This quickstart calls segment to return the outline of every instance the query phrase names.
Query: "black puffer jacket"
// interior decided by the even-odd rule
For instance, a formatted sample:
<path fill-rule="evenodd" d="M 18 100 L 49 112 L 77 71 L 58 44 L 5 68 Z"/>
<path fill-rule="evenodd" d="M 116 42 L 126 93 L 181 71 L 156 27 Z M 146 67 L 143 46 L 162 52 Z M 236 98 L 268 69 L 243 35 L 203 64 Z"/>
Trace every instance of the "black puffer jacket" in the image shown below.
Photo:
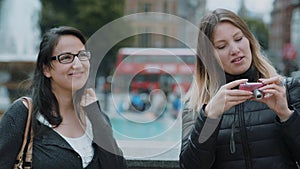
<path fill-rule="evenodd" d="M 194 113 L 187 109 L 183 110 L 183 127 L 182 144 L 180 156 L 180 167 L 183 169 L 297 169 L 297 165 L 300 161 L 300 78 L 289 78 L 286 83 L 288 104 L 294 112 L 290 118 L 286 122 L 280 123 L 278 118 L 275 113 L 271 110 L 263 103 L 255 101 L 247 101 L 232 108 L 223 114 L 221 121 L 208 119 L 204 115 L 203 109 L 198 113 L 196 113 L 196 118 L 192 117 Z M 204 126 L 205 122 L 209 125 L 217 126 L 210 132 L 213 134 L 201 133 Z M 235 126 L 232 125 L 235 120 Z"/>

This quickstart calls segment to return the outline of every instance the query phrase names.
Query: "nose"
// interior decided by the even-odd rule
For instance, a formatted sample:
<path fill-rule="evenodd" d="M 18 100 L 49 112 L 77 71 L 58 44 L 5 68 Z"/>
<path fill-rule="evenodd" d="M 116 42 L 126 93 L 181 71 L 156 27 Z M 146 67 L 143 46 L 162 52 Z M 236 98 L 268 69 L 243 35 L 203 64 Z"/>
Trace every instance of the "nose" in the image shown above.
<path fill-rule="evenodd" d="M 74 59 L 72 65 L 73 68 L 77 68 L 82 67 L 82 64 L 78 57 L 74 57 Z"/>
<path fill-rule="evenodd" d="M 238 45 L 234 44 L 232 44 L 230 50 L 230 55 L 235 55 L 239 53 L 240 51 L 238 47 Z"/>

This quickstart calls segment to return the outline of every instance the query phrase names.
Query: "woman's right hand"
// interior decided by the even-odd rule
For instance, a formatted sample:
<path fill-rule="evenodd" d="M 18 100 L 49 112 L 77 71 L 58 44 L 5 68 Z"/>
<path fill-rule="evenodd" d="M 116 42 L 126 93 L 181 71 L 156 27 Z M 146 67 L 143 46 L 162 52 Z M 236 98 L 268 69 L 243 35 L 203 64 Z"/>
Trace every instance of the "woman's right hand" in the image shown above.
<path fill-rule="evenodd" d="M 248 79 L 242 79 L 240 80 L 236 80 L 222 86 L 213 98 L 210 100 L 205 108 L 205 114 L 206 114 L 208 118 L 215 119 L 220 118 L 224 112 L 228 110 L 232 107 L 245 101 L 253 97 L 253 93 L 249 91 L 234 89 L 233 88 L 239 85 L 248 81 Z"/>
<path fill-rule="evenodd" d="M 97 101 L 98 99 L 95 92 L 92 88 L 89 88 L 85 90 L 82 96 L 82 98 L 80 104 L 80 105 L 84 107 L 89 105 Z"/>

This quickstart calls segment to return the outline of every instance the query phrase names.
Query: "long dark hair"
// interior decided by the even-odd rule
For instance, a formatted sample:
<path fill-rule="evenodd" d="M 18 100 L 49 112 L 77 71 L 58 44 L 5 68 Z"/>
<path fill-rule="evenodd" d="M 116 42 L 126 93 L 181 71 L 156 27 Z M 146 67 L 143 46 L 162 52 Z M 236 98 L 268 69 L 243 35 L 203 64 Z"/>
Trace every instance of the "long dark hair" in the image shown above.
<path fill-rule="evenodd" d="M 39 51 L 33 78 L 31 87 L 32 91 L 32 96 L 34 111 L 33 117 L 36 117 L 37 113 L 42 114 L 45 118 L 52 126 L 57 127 L 62 122 L 62 118 L 59 109 L 59 105 L 57 99 L 52 91 L 51 86 L 50 79 L 44 75 L 43 71 L 45 67 L 52 68 L 51 62 L 51 58 L 53 51 L 62 35 L 71 35 L 75 36 L 80 39 L 80 41 L 84 44 L 87 42 L 83 34 L 77 29 L 72 27 L 64 26 L 53 28 L 49 30 L 43 35 L 42 40 L 40 44 Z M 36 125 L 35 121 L 32 122 Z M 76 97 L 75 100 L 79 100 Z"/>

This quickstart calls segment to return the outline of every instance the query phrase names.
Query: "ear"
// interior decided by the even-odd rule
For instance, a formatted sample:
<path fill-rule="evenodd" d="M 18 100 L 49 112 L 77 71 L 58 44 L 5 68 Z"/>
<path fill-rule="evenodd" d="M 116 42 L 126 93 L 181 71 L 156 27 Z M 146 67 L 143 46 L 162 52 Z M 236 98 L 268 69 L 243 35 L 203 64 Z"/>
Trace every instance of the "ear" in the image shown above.
<path fill-rule="evenodd" d="M 51 77 L 50 68 L 50 67 L 43 65 L 43 71 L 44 77 L 45 75 L 48 79 L 49 78 Z"/>

